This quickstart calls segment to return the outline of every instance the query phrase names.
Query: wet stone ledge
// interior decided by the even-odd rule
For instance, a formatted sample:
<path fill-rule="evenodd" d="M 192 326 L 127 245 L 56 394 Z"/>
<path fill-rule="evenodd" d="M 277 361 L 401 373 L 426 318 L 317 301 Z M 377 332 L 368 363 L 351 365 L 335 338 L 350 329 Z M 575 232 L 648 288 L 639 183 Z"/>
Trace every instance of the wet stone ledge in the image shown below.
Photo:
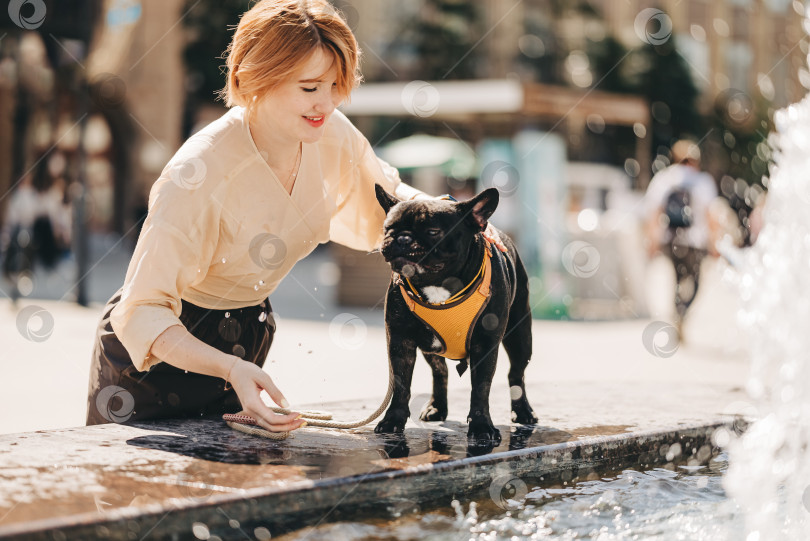
<path fill-rule="evenodd" d="M 706 464 L 716 453 L 717 432 L 740 430 L 731 420 L 641 429 L 629 426 L 594 426 L 566 430 L 543 426 L 530 427 L 499 425 L 504 441 L 494 448 L 467 445 L 465 424 L 450 421 L 410 427 L 400 436 L 376 436 L 371 426 L 352 431 L 304 429 L 281 443 L 234 432 L 217 418 L 106 425 L 0 436 L 0 539 L 40 540 L 97 539 L 127 540 L 156 539 L 267 539 L 311 524 L 448 504 L 453 498 L 464 500 L 480 497 L 507 498 L 515 480 L 532 486 L 595 479 L 603 472 L 629 467 L 641 469 L 673 463 Z"/>

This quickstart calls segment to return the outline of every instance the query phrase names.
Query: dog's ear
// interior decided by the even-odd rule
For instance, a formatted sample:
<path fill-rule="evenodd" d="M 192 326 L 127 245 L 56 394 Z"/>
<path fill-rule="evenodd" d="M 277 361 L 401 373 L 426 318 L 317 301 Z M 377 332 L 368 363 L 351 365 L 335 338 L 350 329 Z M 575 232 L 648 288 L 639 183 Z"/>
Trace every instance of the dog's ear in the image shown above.
<path fill-rule="evenodd" d="M 375 183 L 375 188 L 376 198 L 386 214 L 388 213 L 391 208 L 395 205 L 401 201 L 387 192 L 383 189 L 381 185 Z"/>
<path fill-rule="evenodd" d="M 499 191 L 495 188 L 489 188 L 480 193 L 470 200 L 459 203 L 465 216 L 477 227 L 483 231 L 487 227 L 489 219 L 496 209 L 499 202 Z"/>

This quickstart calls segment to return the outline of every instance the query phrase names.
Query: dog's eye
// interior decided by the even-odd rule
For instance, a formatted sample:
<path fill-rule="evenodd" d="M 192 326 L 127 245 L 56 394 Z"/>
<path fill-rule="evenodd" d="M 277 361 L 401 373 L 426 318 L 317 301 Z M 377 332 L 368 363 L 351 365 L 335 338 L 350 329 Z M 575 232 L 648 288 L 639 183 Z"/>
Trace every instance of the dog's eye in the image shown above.
<path fill-rule="evenodd" d="M 428 235 L 433 237 L 437 236 L 441 234 L 441 230 L 436 228 L 432 228 L 434 229 L 428 229 L 426 232 Z"/>

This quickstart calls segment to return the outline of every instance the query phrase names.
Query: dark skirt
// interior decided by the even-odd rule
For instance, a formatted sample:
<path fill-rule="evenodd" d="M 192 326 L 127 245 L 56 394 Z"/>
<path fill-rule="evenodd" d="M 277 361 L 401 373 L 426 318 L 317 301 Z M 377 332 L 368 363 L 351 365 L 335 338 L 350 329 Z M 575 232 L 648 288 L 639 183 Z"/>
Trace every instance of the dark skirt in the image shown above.
<path fill-rule="evenodd" d="M 234 389 L 225 390 L 225 380 L 216 377 L 183 371 L 165 362 L 158 363 L 145 372 L 137 372 L 127 352 L 113 331 L 110 322 L 110 313 L 121 299 L 120 289 L 108 302 L 98 328 L 92 358 L 88 390 L 87 425 L 168 418 L 197 418 L 204 416 L 239 412 L 242 408 Z M 275 326 L 269 299 L 262 303 L 256 306 L 226 310 L 205 309 L 182 300 L 180 320 L 191 334 L 205 343 L 226 353 L 235 355 L 263 367 L 274 336 Z"/>

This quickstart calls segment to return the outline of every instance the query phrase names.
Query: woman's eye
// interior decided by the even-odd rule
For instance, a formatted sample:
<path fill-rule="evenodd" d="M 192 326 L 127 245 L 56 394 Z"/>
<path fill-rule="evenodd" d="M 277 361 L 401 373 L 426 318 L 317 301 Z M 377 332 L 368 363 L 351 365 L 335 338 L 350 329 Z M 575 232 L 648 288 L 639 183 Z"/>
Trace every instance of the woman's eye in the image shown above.
<path fill-rule="evenodd" d="M 437 229 L 430 229 L 426 231 L 429 236 L 438 236 L 441 232 L 441 230 Z"/>
<path fill-rule="evenodd" d="M 305 92 L 315 92 L 317 89 L 317 87 L 312 87 L 314 88 L 303 88 L 301 89 Z"/>

